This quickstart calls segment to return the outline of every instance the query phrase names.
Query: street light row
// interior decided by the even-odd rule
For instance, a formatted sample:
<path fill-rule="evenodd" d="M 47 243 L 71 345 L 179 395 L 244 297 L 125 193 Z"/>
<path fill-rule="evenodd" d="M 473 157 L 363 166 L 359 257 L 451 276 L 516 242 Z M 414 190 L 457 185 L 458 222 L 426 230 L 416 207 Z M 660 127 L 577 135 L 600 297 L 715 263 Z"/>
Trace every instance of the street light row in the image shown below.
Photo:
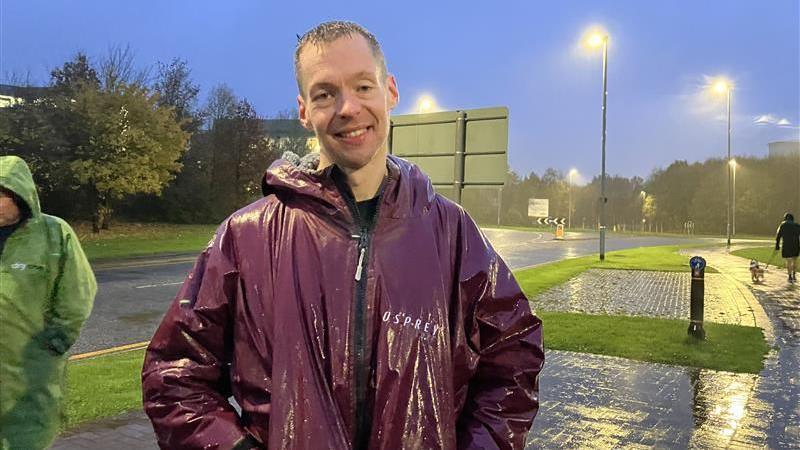
<path fill-rule="evenodd" d="M 602 116 L 601 139 L 601 187 L 600 210 L 599 239 L 599 257 L 602 262 L 605 258 L 605 243 L 606 237 L 605 206 L 607 199 L 605 195 L 606 185 L 606 148 L 607 92 L 608 43 L 609 39 L 608 33 L 604 31 L 594 30 L 585 38 L 585 42 L 589 47 L 596 48 L 602 47 L 603 66 L 602 71 Z M 720 94 L 727 94 L 727 147 L 728 173 L 727 228 L 727 245 L 730 246 L 732 231 L 731 221 L 734 216 L 734 193 L 735 161 L 731 155 L 731 99 L 733 87 L 731 82 L 723 78 L 717 78 L 712 86 L 714 91 Z M 418 112 L 423 113 L 435 111 L 435 101 L 429 96 L 425 95 L 418 101 Z M 570 195 L 569 206 L 568 227 L 571 227 L 571 203 L 572 177 L 577 171 L 573 168 L 569 173 Z"/>
<path fill-rule="evenodd" d="M 605 204 L 607 200 L 605 196 L 605 184 L 606 174 L 605 165 L 607 94 L 608 43 L 609 39 L 607 32 L 595 30 L 589 33 L 585 41 L 588 46 L 594 48 L 602 47 L 603 51 L 602 133 L 601 142 L 601 183 L 599 245 L 601 262 L 605 259 L 605 234 L 606 230 L 605 217 Z M 721 94 L 726 94 L 727 98 L 727 154 L 728 166 L 727 227 L 726 231 L 727 237 L 727 247 L 731 246 L 731 237 L 735 229 L 735 224 L 732 230 L 731 222 L 735 222 L 734 188 L 736 163 L 731 154 L 731 100 L 733 85 L 730 81 L 720 77 L 713 84 L 713 90 Z"/>

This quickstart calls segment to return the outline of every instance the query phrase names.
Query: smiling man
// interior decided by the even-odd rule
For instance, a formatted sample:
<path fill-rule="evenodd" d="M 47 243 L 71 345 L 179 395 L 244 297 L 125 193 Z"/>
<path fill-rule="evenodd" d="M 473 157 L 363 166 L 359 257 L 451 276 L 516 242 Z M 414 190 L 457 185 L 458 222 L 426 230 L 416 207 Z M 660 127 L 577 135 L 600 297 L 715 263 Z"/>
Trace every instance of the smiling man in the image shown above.
<path fill-rule="evenodd" d="M 514 277 L 463 209 L 434 192 L 430 180 L 416 166 L 386 153 L 391 113 L 399 98 L 396 80 L 387 71 L 380 45 L 371 33 L 351 22 L 325 22 L 300 38 L 295 56 L 300 121 L 317 135 L 321 152 L 302 159 L 287 154 L 266 172 L 262 185 L 265 197 L 228 217 L 188 277 L 149 346 L 143 371 L 144 404 L 163 448 L 380 449 L 522 448 L 538 407 L 538 377 L 544 361 L 540 320 L 534 316 Z M 227 401 L 231 395 L 242 408 L 239 415 Z"/>

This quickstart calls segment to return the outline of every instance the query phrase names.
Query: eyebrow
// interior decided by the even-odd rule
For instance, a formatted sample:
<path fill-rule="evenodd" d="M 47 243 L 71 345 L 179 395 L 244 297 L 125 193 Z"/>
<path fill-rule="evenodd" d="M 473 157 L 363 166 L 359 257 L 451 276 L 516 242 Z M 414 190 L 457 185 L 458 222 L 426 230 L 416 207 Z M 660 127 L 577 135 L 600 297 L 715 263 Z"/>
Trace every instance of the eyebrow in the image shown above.
<path fill-rule="evenodd" d="M 372 72 L 368 71 L 359 71 L 351 76 L 350 79 L 360 80 L 363 79 L 367 79 L 371 81 L 378 82 L 376 75 Z M 309 88 L 309 92 L 315 89 L 335 87 L 335 84 L 330 82 L 324 81 L 319 81 L 312 84 Z"/>

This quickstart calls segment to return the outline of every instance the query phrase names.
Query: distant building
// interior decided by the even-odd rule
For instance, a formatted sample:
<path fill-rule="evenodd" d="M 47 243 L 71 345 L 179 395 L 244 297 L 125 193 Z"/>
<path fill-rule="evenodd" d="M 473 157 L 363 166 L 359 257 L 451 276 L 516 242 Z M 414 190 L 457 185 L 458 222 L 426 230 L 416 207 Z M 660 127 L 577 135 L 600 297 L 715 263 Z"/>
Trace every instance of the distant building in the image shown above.
<path fill-rule="evenodd" d="M 792 141 L 779 141 L 767 143 L 769 148 L 768 155 L 770 157 L 777 157 L 796 156 L 800 157 L 800 140 L 796 140 Z"/>
<path fill-rule="evenodd" d="M 39 98 L 43 96 L 48 88 L 44 87 L 36 87 L 30 86 L 26 87 L 2 84 L 0 84 L 0 108 L 10 107 L 16 104 L 23 102 L 25 98 Z"/>
<path fill-rule="evenodd" d="M 298 119 L 264 119 L 262 122 L 262 130 L 270 137 L 279 141 L 298 138 L 305 138 L 308 150 L 313 151 L 319 151 L 319 145 L 314 133 L 304 128 Z"/>

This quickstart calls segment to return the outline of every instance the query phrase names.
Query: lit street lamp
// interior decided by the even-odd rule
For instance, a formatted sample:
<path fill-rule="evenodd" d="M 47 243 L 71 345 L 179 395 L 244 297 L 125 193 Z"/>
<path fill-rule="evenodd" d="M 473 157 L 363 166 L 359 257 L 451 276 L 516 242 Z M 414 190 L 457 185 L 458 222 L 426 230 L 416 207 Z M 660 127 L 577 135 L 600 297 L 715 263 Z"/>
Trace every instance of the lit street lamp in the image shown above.
<path fill-rule="evenodd" d="M 640 196 L 642 200 L 642 206 L 641 210 L 642 214 L 642 222 L 641 231 L 644 232 L 646 220 L 645 213 L 645 208 L 646 198 L 647 196 L 646 191 L 642 190 L 640 192 Z"/>
<path fill-rule="evenodd" d="M 417 113 L 426 113 L 435 112 L 437 108 L 435 100 L 431 96 L 427 95 L 423 95 L 418 98 L 417 104 Z"/>
<path fill-rule="evenodd" d="M 732 174 L 734 170 L 733 161 L 731 157 L 731 103 L 732 87 L 731 83 L 723 79 L 720 79 L 713 84 L 714 91 L 720 94 L 726 94 L 727 98 L 727 139 L 728 181 L 727 219 L 727 227 L 726 231 L 727 237 L 727 245 L 729 248 L 731 244 L 733 207 L 733 197 Z"/>
<path fill-rule="evenodd" d="M 587 40 L 587 44 L 591 47 L 596 48 L 602 46 L 603 62 L 603 79 L 602 108 L 601 161 L 601 187 L 600 210 L 600 224 L 599 229 L 600 253 L 599 257 L 602 262 L 605 258 L 605 235 L 606 231 L 605 220 L 605 205 L 607 200 L 605 196 L 606 178 L 605 161 L 606 149 L 606 122 L 607 100 L 607 80 L 608 46 L 608 36 L 606 33 L 596 32 L 590 35 Z"/>
<path fill-rule="evenodd" d="M 568 202 L 568 226 L 567 224 L 568 229 L 571 229 L 571 216 L 573 208 L 572 203 L 573 178 L 573 176 L 577 174 L 577 169 L 574 168 L 569 171 L 568 176 L 569 181 Z"/>

